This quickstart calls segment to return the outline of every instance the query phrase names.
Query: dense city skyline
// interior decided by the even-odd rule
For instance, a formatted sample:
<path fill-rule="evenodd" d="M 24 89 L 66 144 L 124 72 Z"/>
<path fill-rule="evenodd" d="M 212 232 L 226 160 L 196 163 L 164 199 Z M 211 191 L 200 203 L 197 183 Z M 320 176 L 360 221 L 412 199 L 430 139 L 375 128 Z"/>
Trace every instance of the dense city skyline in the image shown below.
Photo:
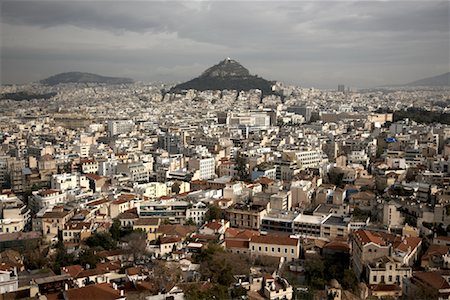
<path fill-rule="evenodd" d="M 449 34 L 449 1 L 374 1 L 352 2 L 348 1 L 320 2 L 261 2 L 249 1 L 215 2 L 205 1 L 173 2 L 135 2 L 111 1 L 89 2 L 69 1 L 65 2 L 45 1 L 3 1 L 1 9 L 1 59 L 2 83 L 23 83 L 40 80 L 56 73 L 72 71 L 89 72 L 112 76 L 122 76 L 145 81 L 181 82 L 197 76 L 208 67 L 229 56 L 240 62 L 253 73 L 270 80 L 276 80 L 297 85 L 330 88 L 340 83 L 355 87 L 371 87 L 389 84 L 400 84 L 448 72 Z"/>

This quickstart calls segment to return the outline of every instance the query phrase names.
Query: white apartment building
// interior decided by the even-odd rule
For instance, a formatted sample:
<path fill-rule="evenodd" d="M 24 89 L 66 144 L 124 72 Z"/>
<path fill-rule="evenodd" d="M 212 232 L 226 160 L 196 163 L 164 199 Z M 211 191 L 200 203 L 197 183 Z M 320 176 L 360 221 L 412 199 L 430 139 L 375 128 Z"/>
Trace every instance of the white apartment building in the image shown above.
<path fill-rule="evenodd" d="M 347 163 L 348 165 L 353 164 L 358 164 L 362 165 L 366 168 L 368 167 L 370 159 L 369 158 L 367 154 L 364 150 L 360 150 L 362 151 L 351 151 L 347 158 Z"/>
<path fill-rule="evenodd" d="M 9 270 L 3 271 L 5 270 L 0 270 L 0 295 L 5 293 L 17 291 L 18 289 L 18 281 L 17 270 L 15 267 L 12 272 Z"/>
<path fill-rule="evenodd" d="M 117 159 L 107 159 L 105 160 L 98 160 L 98 171 L 97 171 L 100 176 L 109 177 L 111 177 L 116 174 L 117 169 L 118 161 Z"/>
<path fill-rule="evenodd" d="M 300 151 L 296 152 L 296 159 L 298 164 L 301 169 L 312 168 L 318 168 L 325 159 L 326 161 L 326 156 L 322 150 L 307 150 L 303 151 Z"/>
<path fill-rule="evenodd" d="M 214 158 L 191 158 L 189 161 L 189 170 L 194 170 L 199 171 L 199 179 L 202 180 L 206 180 L 214 178 L 216 176 L 215 171 L 215 162 Z"/>
<path fill-rule="evenodd" d="M 156 182 L 148 182 L 150 183 L 139 184 L 135 184 L 134 189 L 135 193 L 151 198 L 155 199 L 167 195 L 169 191 L 169 189 L 166 183 Z"/>
<path fill-rule="evenodd" d="M 26 225 L 30 220 L 30 210 L 26 207 L 22 201 L 12 194 L 0 194 L 0 233 L 11 233 L 16 232 L 23 231 Z"/>
<path fill-rule="evenodd" d="M 30 206 L 33 213 L 36 213 L 45 207 L 50 208 L 54 207 L 56 205 L 65 203 L 67 199 L 66 193 L 58 190 L 48 189 L 40 189 L 42 190 L 32 192 L 32 195 L 30 199 Z"/>
<path fill-rule="evenodd" d="M 312 199 L 312 196 L 314 192 L 314 187 L 312 182 L 310 181 L 306 181 L 302 180 L 300 181 L 296 181 L 292 182 L 290 190 L 291 191 L 292 201 L 292 206 L 295 207 L 302 204 L 302 203 L 306 204 L 310 204 Z"/>
<path fill-rule="evenodd" d="M 63 173 L 65 174 L 58 174 L 52 175 L 51 182 L 51 188 L 55 190 L 59 190 L 63 192 L 74 189 L 87 188 L 89 188 L 89 182 L 85 175 L 79 174 Z"/>
<path fill-rule="evenodd" d="M 149 172 L 147 168 L 141 163 L 139 162 L 135 162 L 137 163 L 132 163 L 118 164 L 117 167 L 117 172 L 120 173 L 124 173 L 128 176 L 129 176 L 132 181 L 137 182 L 148 182 L 149 180 Z"/>
<path fill-rule="evenodd" d="M 204 203 L 200 202 L 198 202 L 191 207 L 186 210 L 186 220 L 187 220 L 191 219 L 195 224 L 199 225 L 204 223 L 205 216 L 208 209 Z"/>
<path fill-rule="evenodd" d="M 134 122 L 131 120 L 109 120 L 108 123 L 108 127 L 107 125 L 109 136 L 114 136 L 131 132 L 134 128 Z"/>

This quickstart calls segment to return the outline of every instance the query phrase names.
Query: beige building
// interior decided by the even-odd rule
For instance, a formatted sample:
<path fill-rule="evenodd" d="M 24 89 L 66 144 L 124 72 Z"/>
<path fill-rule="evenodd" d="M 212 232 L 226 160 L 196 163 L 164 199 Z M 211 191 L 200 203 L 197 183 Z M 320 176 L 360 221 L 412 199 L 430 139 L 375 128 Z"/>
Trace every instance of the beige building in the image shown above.
<path fill-rule="evenodd" d="M 372 263 L 368 264 L 367 269 L 367 281 L 369 285 L 384 284 L 395 284 L 401 287 L 403 283 L 403 278 L 408 278 L 412 276 L 412 268 L 408 266 L 403 265 L 387 255 L 376 260 Z"/>
<path fill-rule="evenodd" d="M 237 227 L 243 229 L 250 229 L 259 230 L 261 222 L 263 216 L 267 215 L 267 206 L 254 204 L 250 205 L 239 204 L 235 204 L 226 210 L 231 227 Z"/>
<path fill-rule="evenodd" d="M 136 220 L 133 225 L 133 230 L 137 230 L 135 229 L 141 230 L 147 233 L 147 240 L 150 241 L 156 240 L 158 236 L 156 232 L 160 224 L 160 219 L 158 218 L 141 218 L 137 220 Z"/>
<path fill-rule="evenodd" d="M 263 255 L 275 257 L 283 258 L 287 261 L 292 261 L 299 258 L 300 252 L 300 244 L 299 239 L 288 237 L 290 236 L 264 235 L 259 236 L 252 236 L 249 243 L 249 247 L 251 255 Z"/>

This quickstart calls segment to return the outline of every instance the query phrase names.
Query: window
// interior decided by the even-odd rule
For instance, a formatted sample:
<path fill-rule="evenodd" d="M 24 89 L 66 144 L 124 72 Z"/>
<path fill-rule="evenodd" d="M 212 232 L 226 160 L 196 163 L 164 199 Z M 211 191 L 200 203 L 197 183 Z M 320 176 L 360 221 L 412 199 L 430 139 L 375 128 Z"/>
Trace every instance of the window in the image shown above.
<path fill-rule="evenodd" d="M 377 280 L 377 276 L 373 276 L 373 282 L 375 282 L 376 284 Z"/>
<path fill-rule="evenodd" d="M 390 282 L 392 282 L 392 275 L 389 275 L 388 280 Z"/>

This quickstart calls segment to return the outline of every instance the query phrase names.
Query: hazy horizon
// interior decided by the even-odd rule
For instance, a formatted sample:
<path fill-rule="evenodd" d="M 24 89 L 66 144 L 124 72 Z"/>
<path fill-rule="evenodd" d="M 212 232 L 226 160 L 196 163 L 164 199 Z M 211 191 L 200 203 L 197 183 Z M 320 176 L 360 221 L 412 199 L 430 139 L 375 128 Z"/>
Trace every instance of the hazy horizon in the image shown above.
<path fill-rule="evenodd" d="M 207 68 L 228 57 L 238 61 L 251 72 L 267 79 L 303 86 L 312 86 L 320 88 L 334 88 L 339 84 L 360 88 L 405 83 L 449 72 L 449 1 L 283 1 L 279 2 L 235 1 L 169 1 L 165 2 L 147 1 L 132 2 L 116 1 L 2 1 L 1 6 L 1 83 L 24 83 L 37 81 L 58 73 L 73 71 L 88 72 L 105 76 L 128 77 L 138 81 L 181 82 L 197 76 Z"/>

